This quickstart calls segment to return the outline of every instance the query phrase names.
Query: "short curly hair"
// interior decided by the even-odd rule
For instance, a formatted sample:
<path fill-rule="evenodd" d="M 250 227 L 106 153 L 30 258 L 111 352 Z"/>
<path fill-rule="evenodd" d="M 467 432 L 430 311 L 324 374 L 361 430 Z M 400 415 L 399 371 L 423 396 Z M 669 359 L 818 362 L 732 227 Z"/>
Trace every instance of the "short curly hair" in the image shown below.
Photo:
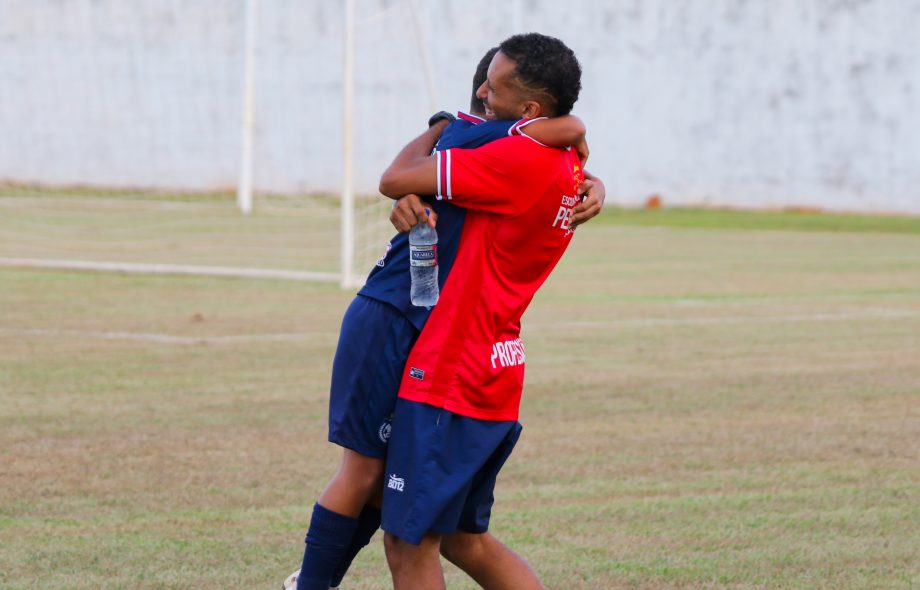
<path fill-rule="evenodd" d="M 527 90 L 544 94 L 550 99 L 553 115 L 559 116 L 569 114 L 578 98 L 581 87 L 581 67 L 573 51 L 558 39 L 537 33 L 528 33 L 513 36 L 500 43 L 499 50 L 516 64 L 515 78 Z"/>

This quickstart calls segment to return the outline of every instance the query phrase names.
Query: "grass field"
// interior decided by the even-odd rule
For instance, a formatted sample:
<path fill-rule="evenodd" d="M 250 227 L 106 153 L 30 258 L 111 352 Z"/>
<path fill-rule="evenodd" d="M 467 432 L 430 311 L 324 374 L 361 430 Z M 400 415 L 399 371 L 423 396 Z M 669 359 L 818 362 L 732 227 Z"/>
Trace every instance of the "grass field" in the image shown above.
<path fill-rule="evenodd" d="M 659 588 L 920 588 L 920 220 L 692 211 L 609 211 L 577 233 L 573 246 L 523 319 L 529 364 L 522 413 L 524 436 L 499 481 L 492 531 L 530 560 L 550 589 Z M 298 565 L 310 506 L 337 464 L 338 452 L 324 440 L 327 387 L 339 322 L 351 295 L 330 285 L 278 281 L 108 274 L 0 268 L 0 588 L 274 588 Z M 204 200 L 176 208 L 159 207 L 148 217 L 162 224 L 143 241 L 110 209 L 88 207 L 78 195 L 48 199 L 0 195 L 0 257 L 158 256 L 181 250 L 212 263 L 208 253 L 239 251 L 241 230 L 249 244 L 269 243 L 248 263 L 296 267 L 302 256 L 279 236 L 308 244 L 283 202 L 258 211 L 252 224 L 231 217 L 229 202 Z M 387 588 L 389 581 L 378 536 L 356 563 L 343 589 Z M 473 588 L 460 571 L 447 567 L 449 588 Z M 218 207 L 198 220 L 189 209 Z"/>

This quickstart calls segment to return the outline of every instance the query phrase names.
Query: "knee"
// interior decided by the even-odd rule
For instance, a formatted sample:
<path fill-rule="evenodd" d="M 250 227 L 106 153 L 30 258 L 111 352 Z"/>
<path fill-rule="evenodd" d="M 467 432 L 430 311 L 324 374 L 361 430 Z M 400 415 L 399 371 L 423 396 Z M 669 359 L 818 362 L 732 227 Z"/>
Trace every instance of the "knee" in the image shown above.
<path fill-rule="evenodd" d="M 394 535 L 390 533 L 384 533 L 384 544 L 385 552 L 388 557 L 392 554 L 395 555 L 399 551 L 399 547 L 402 542 L 399 538 Z"/>
<path fill-rule="evenodd" d="M 383 464 L 372 464 L 358 474 L 358 485 L 371 497 L 382 485 L 382 476 L 384 468 Z"/>
<path fill-rule="evenodd" d="M 401 572 L 410 571 L 417 556 L 413 554 L 413 550 L 417 550 L 418 548 L 399 538 L 389 533 L 385 533 L 384 538 L 385 555 L 388 566 L 394 576 Z"/>
<path fill-rule="evenodd" d="M 439 535 L 433 534 L 426 535 L 417 546 L 389 533 L 385 533 L 384 538 L 384 545 L 386 557 L 391 568 L 398 567 L 405 563 L 421 559 L 436 558 L 438 554 L 441 543 L 441 539 Z"/>
<path fill-rule="evenodd" d="M 478 563 L 483 556 L 485 551 L 483 535 L 464 533 L 455 533 L 445 537 L 441 544 L 441 555 L 446 559 L 459 567 L 463 568 L 472 564 Z"/>
<path fill-rule="evenodd" d="M 399 565 L 405 561 L 404 555 L 407 543 L 394 535 L 385 532 L 384 537 L 384 545 L 386 558 L 391 569 L 398 569 Z"/>
<path fill-rule="evenodd" d="M 336 477 L 342 480 L 345 485 L 369 497 L 382 485 L 382 476 L 384 469 L 384 462 L 378 459 L 366 458 L 356 459 L 352 458 L 343 462 Z"/>

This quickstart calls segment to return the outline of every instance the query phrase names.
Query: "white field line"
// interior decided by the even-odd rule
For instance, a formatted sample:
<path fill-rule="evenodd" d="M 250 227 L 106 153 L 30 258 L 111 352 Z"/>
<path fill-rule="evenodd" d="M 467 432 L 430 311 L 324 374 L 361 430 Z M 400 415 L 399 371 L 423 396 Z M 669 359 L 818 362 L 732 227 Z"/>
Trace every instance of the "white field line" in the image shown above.
<path fill-rule="evenodd" d="M 326 339 L 334 339 L 337 334 L 330 332 L 304 332 L 227 335 L 213 335 L 191 336 L 156 333 L 109 331 L 98 331 L 32 328 L 0 328 L 0 336 L 53 338 L 64 339 L 114 340 L 183 345 L 221 344 L 239 344 L 244 343 L 304 341 Z"/>
<path fill-rule="evenodd" d="M 822 313 L 757 316 L 726 316 L 667 318 L 640 318 L 613 320 L 580 320 L 564 322 L 554 322 L 531 324 L 525 324 L 525 328 L 528 332 L 580 328 L 630 328 L 699 325 L 744 324 L 804 322 L 825 322 L 859 320 L 894 319 L 920 318 L 920 310 L 888 309 L 873 308 L 862 310 L 853 310 L 837 313 Z"/>
<path fill-rule="evenodd" d="M 771 316 L 744 316 L 665 318 L 643 318 L 601 321 L 580 321 L 525 324 L 525 333 L 591 328 L 634 328 L 700 325 L 812 322 L 920 318 L 920 311 L 887 309 L 869 309 L 830 314 L 802 314 Z M 0 336 L 19 337 L 64 338 L 100 340 L 117 340 L 182 345 L 221 344 L 240 344 L 266 342 L 296 342 L 335 338 L 337 334 L 333 332 L 294 332 L 230 335 L 210 335 L 194 336 L 136 332 L 71 330 L 34 328 L 0 328 Z"/>
<path fill-rule="evenodd" d="M 228 196 L 227 200 L 195 201 L 177 201 L 135 198 L 101 197 L 84 196 L 72 197 L 37 196 L 0 196 L 0 208 L 8 208 L 15 209 L 50 205 L 46 208 L 59 210 L 64 206 L 72 209 L 92 211 L 103 209 L 110 209 L 127 212 L 167 211 L 176 212 L 226 212 L 232 214 L 237 213 L 235 200 Z M 309 197 L 293 198 L 287 201 L 275 202 L 268 200 L 259 200 L 256 195 L 258 210 L 266 212 L 280 212 L 290 215 L 300 215 L 315 218 L 317 214 L 325 211 L 331 216 L 337 216 L 339 212 L 333 201 L 328 208 L 309 207 L 317 201 Z M 382 196 L 377 198 L 361 199 L 362 204 L 383 200 Z"/>
<path fill-rule="evenodd" d="M 129 198 L 121 199 L 114 197 L 41 197 L 14 196 L 0 198 L 0 208 L 21 208 L 48 205 L 47 208 L 60 210 L 61 206 L 73 209 L 99 210 L 104 209 L 156 211 L 213 211 L 220 208 L 230 209 L 234 203 L 229 199 L 225 202 L 192 202 Z"/>
<path fill-rule="evenodd" d="M 339 274 L 330 272 L 273 270 L 267 269 L 185 265 L 106 262 L 93 262 L 76 260 L 10 258 L 0 258 L 0 267 L 34 268 L 141 274 L 162 274 L 210 276 L 242 278 L 275 279 L 306 281 L 339 282 Z"/>

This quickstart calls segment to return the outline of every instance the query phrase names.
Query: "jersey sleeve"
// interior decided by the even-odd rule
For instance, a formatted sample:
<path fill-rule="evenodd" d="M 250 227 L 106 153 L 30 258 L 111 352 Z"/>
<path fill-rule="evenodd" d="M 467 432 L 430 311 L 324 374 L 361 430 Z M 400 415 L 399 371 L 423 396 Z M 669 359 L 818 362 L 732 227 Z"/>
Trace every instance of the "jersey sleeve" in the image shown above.
<path fill-rule="evenodd" d="M 502 139 L 473 150 L 454 148 L 437 152 L 437 200 L 445 199 L 460 207 L 505 215 L 511 215 L 529 209 L 553 181 L 558 168 L 554 165 L 554 149 L 545 147 L 525 136 L 516 136 Z"/>

